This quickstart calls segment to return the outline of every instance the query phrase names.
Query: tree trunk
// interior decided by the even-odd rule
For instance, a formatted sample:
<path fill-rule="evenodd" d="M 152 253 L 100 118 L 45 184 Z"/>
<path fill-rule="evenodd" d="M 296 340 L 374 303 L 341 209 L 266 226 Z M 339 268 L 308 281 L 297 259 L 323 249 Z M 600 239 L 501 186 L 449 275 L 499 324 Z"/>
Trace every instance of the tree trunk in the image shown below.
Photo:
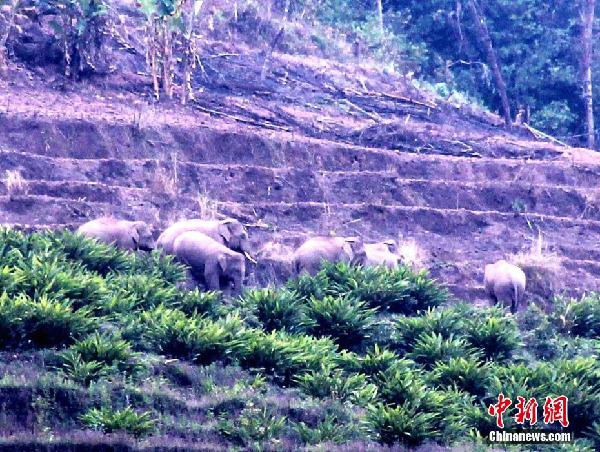
<path fill-rule="evenodd" d="M 384 31 L 383 12 L 382 0 L 376 0 L 377 6 L 377 16 L 379 25 L 379 29 L 382 36 L 383 36 Z"/>
<path fill-rule="evenodd" d="M 499 93 L 501 100 L 502 112 L 506 125 L 511 125 L 511 120 L 510 107 L 509 105 L 505 82 L 504 82 L 499 64 L 494 50 L 487 26 L 482 16 L 478 5 L 475 0 L 468 0 L 468 6 L 474 22 L 476 31 L 478 38 L 485 49 L 487 56 L 488 63 L 492 69 L 496 87 Z"/>
<path fill-rule="evenodd" d="M 595 13 L 595 0 L 581 0 L 581 12 L 582 28 L 581 41 L 583 46 L 581 64 L 583 90 L 582 95 L 585 107 L 587 147 L 592 149 L 595 148 L 595 133 L 594 126 L 592 82 L 592 73 L 591 62 L 593 46 L 593 25 Z"/>

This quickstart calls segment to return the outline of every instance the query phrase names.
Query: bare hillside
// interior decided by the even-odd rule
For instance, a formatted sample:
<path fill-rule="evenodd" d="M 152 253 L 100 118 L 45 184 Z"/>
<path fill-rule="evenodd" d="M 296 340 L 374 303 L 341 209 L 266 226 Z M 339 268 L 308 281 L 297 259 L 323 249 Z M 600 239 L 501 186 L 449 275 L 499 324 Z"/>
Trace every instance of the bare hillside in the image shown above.
<path fill-rule="evenodd" d="M 528 249 L 540 235 L 549 253 L 556 253 L 564 270 L 564 289 L 572 293 L 599 289 L 600 261 L 600 159 L 593 153 L 540 140 L 523 128 L 506 130 L 496 116 L 416 90 L 404 77 L 383 72 L 368 61 L 339 62 L 311 52 L 294 57 L 281 46 L 272 55 L 265 78 L 260 78 L 266 54 L 264 47 L 228 40 L 206 40 L 202 49 L 203 70 L 196 71 L 196 100 L 184 108 L 174 101 L 153 102 L 139 35 L 128 29 L 126 9 L 122 35 L 129 38 L 126 48 L 114 47 L 119 69 L 78 83 L 63 80 L 50 65 L 34 64 L 26 58 L 11 67 L 8 79 L 0 81 L 0 222 L 27 228 L 70 228 L 101 213 L 149 220 L 159 228 L 179 218 L 218 213 L 237 217 L 249 225 L 256 249 L 268 241 L 294 246 L 310 234 L 359 234 L 370 240 L 392 237 L 413 241 L 426 252 L 425 265 L 458 296 L 471 300 L 480 299 L 483 263 Z M 258 271 L 254 279 L 263 284 L 268 279 Z"/>

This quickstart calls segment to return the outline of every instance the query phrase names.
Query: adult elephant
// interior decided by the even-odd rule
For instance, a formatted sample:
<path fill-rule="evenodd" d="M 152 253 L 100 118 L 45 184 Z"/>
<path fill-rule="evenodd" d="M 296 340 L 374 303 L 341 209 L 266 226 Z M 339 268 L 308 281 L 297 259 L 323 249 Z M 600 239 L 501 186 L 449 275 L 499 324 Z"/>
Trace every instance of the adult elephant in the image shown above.
<path fill-rule="evenodd" d="M 152 232 L 152 228 L 146 223 L 142 221 L 130 221 L 118 219 L 111 217 L 102 217 L 83 224 L 77 229 L 77 233 L 81 234 L 88 237 L 97 239 L 108 244 L 112 244 L 120 248 L 127 250 L 135 250 L 150 251 L 155 248 L 156 244 Z"/>
<path fill-rule="evenodd" d="M 512 313 L 516 313 L 523 298 L 526 285 L 526 277 L 524 272 L 518 267 L 504 260 L 500 260 L 494 263 L 486 265 L 484 273 L 484 283 L 487 294 L 492 299 L 495 304 L 499 302 L 504 306 L 509 306 Z"/>
<path fill-rule="evenodd" d="M 248 235 L 246 229 L 238 220 L 231 218 L 220 220 L 212 220 L 192 219 L 184 220 L 174 223 L 162 232 L 158 239 L 157 244 L 166 254 L 174 254 L 174 243 L 178 236 L 185 232 L 200 232 L 234 251 L 244 254 L 249 260 L 253 261 L 250 254 Z"/>
<path fill-rule="evenodd" d="M 180 233 L 174 241 L 172 249 L 173 253 L 178 259 L 189 267 L 191 273 L 195 280 L 203 284 L 207 290 L 221 290 L 228 295 L 241 293 L 243 280 L 245 275 L 245 259 L 243 255 L 232 250 L 203 233 L 194 231 Z"/>
<path fill-rule="evenodd" d="M 399 257 L 396 253 L 397 245 L 394 240 L 387 240 L 382 242 L 371 244 L 366 244 L 364 245 L 366 256 L 366 260 L 365 265 L 370 266 L 385 266 L 391 269 L 394 269 L 398 267 Z"/>
<path fill-rule="evenodd" d="M 304 272 L 314 276 L 319 270 L 323 261 L 336 262 L 344 262 L 363 266 L 366 262 L 366 255 L 363 240 L 359 237 L 315 237 L 307 240 L 294 252 L 293 257 L 294 269 L 297 274 Z"/>

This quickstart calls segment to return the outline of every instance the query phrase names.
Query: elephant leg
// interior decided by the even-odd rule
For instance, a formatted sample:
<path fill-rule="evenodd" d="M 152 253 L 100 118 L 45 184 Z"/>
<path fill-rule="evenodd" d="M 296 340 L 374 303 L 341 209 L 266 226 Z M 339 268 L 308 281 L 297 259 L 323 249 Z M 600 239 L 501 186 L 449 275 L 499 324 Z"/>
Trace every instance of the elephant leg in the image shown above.
<path fill-rule="evenodd" d="M 207 290 L 221 290 L 220 283 L 220 275 L 218 269 L 218 264 L 215 262 L 206 262 L 205 266 L 204 275 Z"/>

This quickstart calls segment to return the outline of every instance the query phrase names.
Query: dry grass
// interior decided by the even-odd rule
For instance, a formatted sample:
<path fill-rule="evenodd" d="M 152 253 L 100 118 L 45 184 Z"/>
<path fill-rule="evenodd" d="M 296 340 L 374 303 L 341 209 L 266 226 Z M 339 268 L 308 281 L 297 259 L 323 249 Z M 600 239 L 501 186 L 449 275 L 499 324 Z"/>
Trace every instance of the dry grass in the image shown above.
<path fill-rule="evenodd" d="M 406 265 L 415 270 L 417 270 L 425 268 L 427 263 L 428 257 L 426 250 L 421 247 L 414 239 L 409 239 L 398 242 L 397 254 L 400 258 L 401 262 Z"/>
<path fill-rule="evenodd" d="M 27 182 L 18 170 L 6 170 L 5 177 L 3 181 L 6 187 L 7 191 L 9 195 L 18 195 L 27 193 Z"/>
<path fill-rule="evenodd" d="M 163 167 L 157 159 L 156 162 L 156 170 L 154 174 L 153 187 L 154 191 L 166 194 L 171 197 L 175 197 L 179 194 L 178 164 L 177 155 L 173 154 L 171 157 L 172 163 L 172 169 L 168 170 Z"/>
<path fill-rule="evenodd" d="M 204 193 L 198 193 L 197 198 L 198 208 L 199 214 L 199 218 L 209 220 L 219 219 L 221 216 L 218 210 L 218 202 L 211 199 Z"/>
<path fill-rule="evenodd" d="M 507 260 L 523 270 L 527 279 L 526 290 L 529 294 L 541 299 L 543 301 L 550 301 L 563 288 L 562 281 L 562 265 L 561 258 L 554 252 L 549 251 L 541 233 L 536 236 L 532 237 L 529 249 L 519 253 L 509 256 Z"/>

